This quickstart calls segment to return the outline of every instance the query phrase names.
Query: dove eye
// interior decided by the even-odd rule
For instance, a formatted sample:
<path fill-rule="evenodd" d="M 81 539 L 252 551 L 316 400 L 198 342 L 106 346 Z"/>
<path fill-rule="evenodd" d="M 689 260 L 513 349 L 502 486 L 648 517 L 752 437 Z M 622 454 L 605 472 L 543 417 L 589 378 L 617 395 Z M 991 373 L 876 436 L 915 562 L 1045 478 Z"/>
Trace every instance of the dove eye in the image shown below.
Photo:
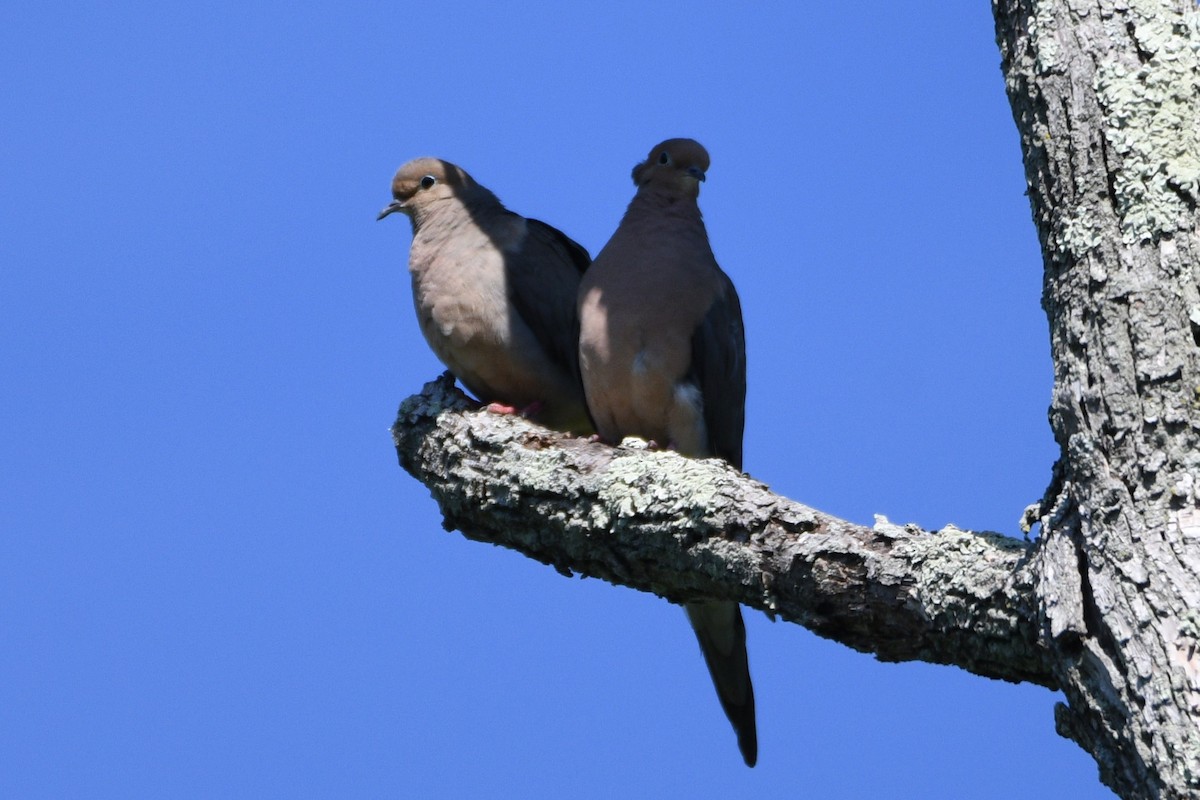
<path fill-rule="evenodd" d="M 670 165 L 671 161 L 669 154 L 665 151 L 661 153 L 661 154 L 657 162 L 662 165 Z"/>
<path fill-rule="evenodd" d="M 428 189 L 434 185 L 435 185 L 437 181 L 435 177 L 431 175 L 426 175 L 421 178 L 420 183 L 420 187 L 423 189 Z"/>

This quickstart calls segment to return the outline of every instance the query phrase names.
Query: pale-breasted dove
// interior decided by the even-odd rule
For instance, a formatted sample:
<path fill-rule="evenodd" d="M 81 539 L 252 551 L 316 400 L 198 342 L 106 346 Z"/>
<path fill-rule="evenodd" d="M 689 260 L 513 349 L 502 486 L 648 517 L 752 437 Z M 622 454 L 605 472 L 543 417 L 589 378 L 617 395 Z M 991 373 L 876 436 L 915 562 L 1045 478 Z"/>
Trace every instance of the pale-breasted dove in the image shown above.
<path fill-rule="evenodd" d="M 742 314 L 734 286 L 715 261 L 696 199 L 710 161 L 708 154 L 696 140 L 673 138 L 656 146 L 632 172 L 637 191 L 615 233 L 585 273 L 579 293 L 580 365 L 587 403 L 599 437 L 616 444 L 625 436 L 638 436 L 695 457 L 718 456 L 741 469 L 746 381 L 746 363 Z M 749 673 L 744 624 L 739 606 L 734 602 L 710 601 L 685 605 L 723 707 L 737 734 L 739 747 L 747 766 L 756 764 L 757 746 L 753 690 Z"/>
<path fill-rule="evenodd" d="M 392 182 L 394 201 L 380 212 L 378 220 L 398 211 L 408 215 L 414 232 L 409 257 L 414 302 L 420 328 L 433 351 L 471 393 L 497 410 L 520 410 L 533 419 L 554 428 L 579 433 L 591 432 L 578 374 L 576 298 L 580 279 L 591 260 L 585 249 L 552 226 L 508 211 L 495 195 L 454 164 L 434 158 L 418 158 L 400 167 Z"/>

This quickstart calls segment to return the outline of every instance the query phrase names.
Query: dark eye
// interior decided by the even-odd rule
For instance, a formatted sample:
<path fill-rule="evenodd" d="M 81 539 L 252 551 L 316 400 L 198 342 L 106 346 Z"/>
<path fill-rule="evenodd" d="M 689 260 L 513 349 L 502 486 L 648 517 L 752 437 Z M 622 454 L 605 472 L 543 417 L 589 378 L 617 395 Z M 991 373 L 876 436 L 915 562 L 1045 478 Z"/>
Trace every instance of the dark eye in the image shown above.
<path fill-rule="evenodd" d="M 432 175 L 424 175 L 420 181 L 420 185 L 422 189 L 428 189 L 437 183 L 436 178 Z"/>
<path fill-rule="evenodd" d="M 662 165 L 668 165 L 671 163 L 671 159 L 669 153 L 663 150 L 657 162 Z"/>

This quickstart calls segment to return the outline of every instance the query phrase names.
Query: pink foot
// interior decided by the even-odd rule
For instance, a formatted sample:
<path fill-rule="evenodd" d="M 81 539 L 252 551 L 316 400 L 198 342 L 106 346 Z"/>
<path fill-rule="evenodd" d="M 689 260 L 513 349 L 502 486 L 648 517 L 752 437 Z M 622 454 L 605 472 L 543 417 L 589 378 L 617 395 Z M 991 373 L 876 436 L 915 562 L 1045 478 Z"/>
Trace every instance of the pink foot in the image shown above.
<path fill-rule="evenodd" d="M 487 410 L 493 413 L 511 415 L 515 414 L 525 418 L 528 418 L 537 414 L 541 411 L 544 405 L 541 401 L 535 401 L 524 408 L 518 409 L 517 407 L 494 402 L 487 405 Z"/>
<path fill-rule="evenodd" d="M 489 412 L 500 414 L 510 415 L 519 413 L 518 409 L 514 406 L 506 405 L 498 403 L 489 403 L 486 407 Z"/>

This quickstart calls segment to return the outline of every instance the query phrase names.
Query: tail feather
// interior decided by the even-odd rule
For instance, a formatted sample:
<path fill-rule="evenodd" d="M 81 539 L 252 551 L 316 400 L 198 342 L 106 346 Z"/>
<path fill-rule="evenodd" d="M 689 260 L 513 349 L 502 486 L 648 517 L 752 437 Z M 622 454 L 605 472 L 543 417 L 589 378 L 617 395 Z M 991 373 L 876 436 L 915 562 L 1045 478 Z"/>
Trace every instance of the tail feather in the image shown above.
<path fill-rule="evenodd" d="M 753 767 L 757 759 L 757 740 L 753 689 L 749 673 L 743 618 L 738 604 L 724 601 L 706 601 L 686 604 L 684 607 L 698 640 L 721 704 L 737 735 L 739 748 L 747 766 Z"/>

